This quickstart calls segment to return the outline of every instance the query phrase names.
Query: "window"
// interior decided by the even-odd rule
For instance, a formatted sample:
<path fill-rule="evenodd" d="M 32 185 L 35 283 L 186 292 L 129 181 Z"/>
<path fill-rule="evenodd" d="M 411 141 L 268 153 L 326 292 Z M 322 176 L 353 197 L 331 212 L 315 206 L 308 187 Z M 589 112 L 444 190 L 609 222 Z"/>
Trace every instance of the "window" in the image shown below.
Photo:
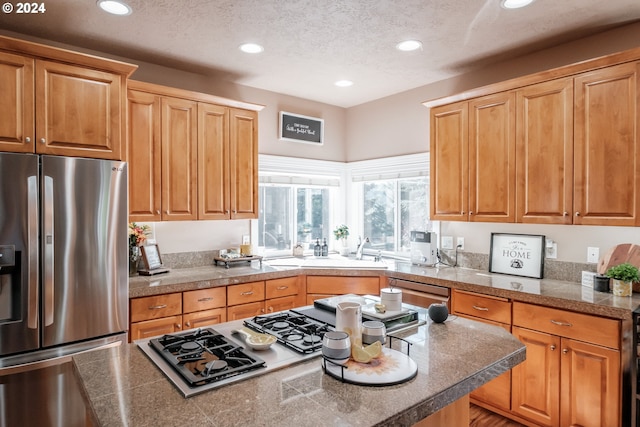
<path fill-rule="evenodd" d="M 388 252 L 408 252 L 410 248 L 410 231 L 415 230 L 425 231 L 428 224 L 428 179 L 424 177 L 406 179 L 382 180 L 361 183 L 362 187 L 362 212 L 363 234 L 370 239 L 372 249 Z"/>
<path fill-rule="evenodd" d="M 300 243 L 306 251 L 313 251 L 313 246 L 318 239 L 321 244 L 325 238 L 329 246 L 333 245 L 332 231 L 335 224 L 344 222 L 344 218 L 340 217 L 339 213 L 344 211 L 343 203 L 339 200 L 344 164 L 342 163 L 261 155 L 259 162 L 260 166 L 259 177 L 259 203 L 260 209 L 257 230 L 258 245 L 264 248 L 264 256 L 291 255 L 293 246 Z"/>

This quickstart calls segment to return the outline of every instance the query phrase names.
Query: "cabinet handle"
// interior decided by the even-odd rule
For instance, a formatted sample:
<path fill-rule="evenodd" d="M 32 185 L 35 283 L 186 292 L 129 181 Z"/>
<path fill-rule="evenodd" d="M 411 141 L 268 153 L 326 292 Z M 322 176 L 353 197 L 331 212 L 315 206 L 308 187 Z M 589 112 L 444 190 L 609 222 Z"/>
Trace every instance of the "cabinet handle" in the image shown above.
<path fill-rule="evenodd" d="M 229 214 L 231 212 L 229 210 L 225 210 L 225 214 Z"/>
<path fill-rule="evenodd" d="M 580 212 L 577 211 L 575 214 L 575 216 L 580 216 Z"/>
<path fill-rule="evenodd" d="M 178 323 L 175 325 L 178 330 L 181 330 L 182 329 L 182 325 L 179 323 Z"/>
<path fill-rule="evenodd" d="M 572 324 L 570 323 L 558 321 L 551 319 L 551 323 L 558 326 L 571 327 L 572 327 Z"/>
<path fill-rule="evenodd" d="M 237 214 L 237 210 L 234 210 L 233 213 L 236 214 Z"/>
<path fill-rule="evenodd" d="M 275 289 L 280 290 L 284 290 L 288 289 L 288 286 L 279 286 Z"/>
<path fill-rule="evenodd" d="M 268 312 L 271 313 L 274 311 L 273 307 L 269 306 L 271 307 L 268 307 Z"/>
<path fill-rule="evenodd" d="M 185 325 L 187 328 L 190 328 L 191 326 L 190 322 L 186 322 Z"/>
<path fill-rule="evenodd" d="M 156 215 L 160 215 L 161 214 L 160 210 L 157 210 L 156 213 Z"/>
<path fill-rule="evenodd" d="M 265 309 L 263 307 L 261 310 L 260 308 L 260 313 L 265 313 Z"/>
<path fill-rule="evenodd" d="M 473 211 L 469 211 L 469 215 L 473 215 Z"/>
<path fill-rule="evenodd" d="M 29 143 L 31 142 L 31 138 L 30 137 L 26 137 L 25 140 L 25 142 Z"/>
<path fill-rule="evenodd" d="M 462 210 L 461 215 L 464 215 L 465 213 L 465 211 L 463 211 Z"/>
<path fill-rule="evenodd" d="M 566 212 L 563 212 L 563 216 L 568 216 L 568 212 L 564 211 Z"/>
<path fill-rule="evenodd" d="M 550 348 L 551 351 L 553 351 L 557 348 L 556 347 L 555 345 L 551 345 Z"/>
<path fill-rule="evenodd" d="M 569 350 L 566 348 L 565 347 L 562 351 L 562 353 L 566 355 L 567 353 L 568 355 Z"/>
<path fill-rule="evenodd" d="M 161 304 L 163 305 L 151 306 L 147 309 L 151 310 L 155 310 L 162 309 L 167 307 L 167 304 Z"/>
<path fill-rule="evenodd" d="M 213 297 L 206 297 L 198 299 L 198 302 L 204 302 L 213 300 Z"/>
<path fill-rule="evenodd" d="M 40 143 L 44 144 L 46 143 L 46 139 L 45 138 L 41 138 L 40 141 Z"/>
<path fill-rule="evenodd" d="M 243 292 L 240 294 L 244 296 L 249 295 L 253 295 L 254 292 L 252 291 L 245 291 L 247 292 Z"/>
<path fill-rule="evenodd" d="M 482 311 L 489 311 L 489 309 L 485 307 L 482 307 L 474 305 L 472 306 L 475 310 Z"/>

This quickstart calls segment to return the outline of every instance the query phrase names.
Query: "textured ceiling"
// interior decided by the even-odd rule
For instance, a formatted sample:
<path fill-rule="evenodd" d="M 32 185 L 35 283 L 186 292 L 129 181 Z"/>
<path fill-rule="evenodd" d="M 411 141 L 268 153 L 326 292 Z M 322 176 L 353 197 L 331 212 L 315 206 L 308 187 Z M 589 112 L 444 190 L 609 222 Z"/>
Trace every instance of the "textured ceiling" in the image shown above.
<path fill-rule="evenodd" d="M 501 8 L 498 0 L 288 0 L 128 0 L 134 12 L 125 18 L 109 15 L 97 8 L 95 0 L 44 0 L 46 13 L 26 15 L 0 13 L 0 28 L 125 57 L 214 76 L 240 84 L 344 107 L 352 106 L 434 82 L 494 62 L 514 57 L 640 19 L 640 0 L 537 0 L 527 8 L 509 11 Z M 403 54 L 394 48 L 397 43 L 409 37 L 423 41 L 423 50 Z M 250 56 L 237 50 L 239 44 L 252 41 L 265 46 L 264 53 Z M 349 88 L 336 88 L 332 83 L 340 79 L 351 79 L 355 84 Z"/>

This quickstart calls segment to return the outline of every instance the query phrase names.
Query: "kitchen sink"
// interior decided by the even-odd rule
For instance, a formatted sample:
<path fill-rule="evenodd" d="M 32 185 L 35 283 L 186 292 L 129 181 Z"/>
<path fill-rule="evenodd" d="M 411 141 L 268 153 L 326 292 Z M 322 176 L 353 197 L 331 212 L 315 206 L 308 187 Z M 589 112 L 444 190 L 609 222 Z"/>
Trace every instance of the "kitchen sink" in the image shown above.
<path fill-rule="evenodd" d="M 342 268 L 365 269 L 388 269 L 388 264 L 383 261 L 375 261 L 372 259 L 365 259 L 359 260 L 355 258 L 334 255 L 327 257 L 310 257 L 300 258 L 294 257 L 273 259 L 266 261 L 268 265 L 275 266 L 282 266 L 308 268 Z"/>

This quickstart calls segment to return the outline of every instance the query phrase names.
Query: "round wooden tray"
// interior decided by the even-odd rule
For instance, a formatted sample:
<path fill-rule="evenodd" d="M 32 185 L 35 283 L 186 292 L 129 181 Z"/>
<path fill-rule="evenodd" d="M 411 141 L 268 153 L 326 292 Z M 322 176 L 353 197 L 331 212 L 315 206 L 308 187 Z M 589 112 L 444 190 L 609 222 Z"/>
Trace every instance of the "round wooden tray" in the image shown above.
<path fill-rule="evenodd" d="M 323 358 L 322 362 L 325 373 L 341 381 L 353 384 L 372 386 L 382 386 L 393 385 L 403 383 L 412 379 L 417 375 L 417 363 L 407 355 L 394 349 L 383 347 L 383 354 L 378 358 L 373 360 L 369 363 L 358 363 L 351 359 L 343 366 L 335 364 Z"/>

